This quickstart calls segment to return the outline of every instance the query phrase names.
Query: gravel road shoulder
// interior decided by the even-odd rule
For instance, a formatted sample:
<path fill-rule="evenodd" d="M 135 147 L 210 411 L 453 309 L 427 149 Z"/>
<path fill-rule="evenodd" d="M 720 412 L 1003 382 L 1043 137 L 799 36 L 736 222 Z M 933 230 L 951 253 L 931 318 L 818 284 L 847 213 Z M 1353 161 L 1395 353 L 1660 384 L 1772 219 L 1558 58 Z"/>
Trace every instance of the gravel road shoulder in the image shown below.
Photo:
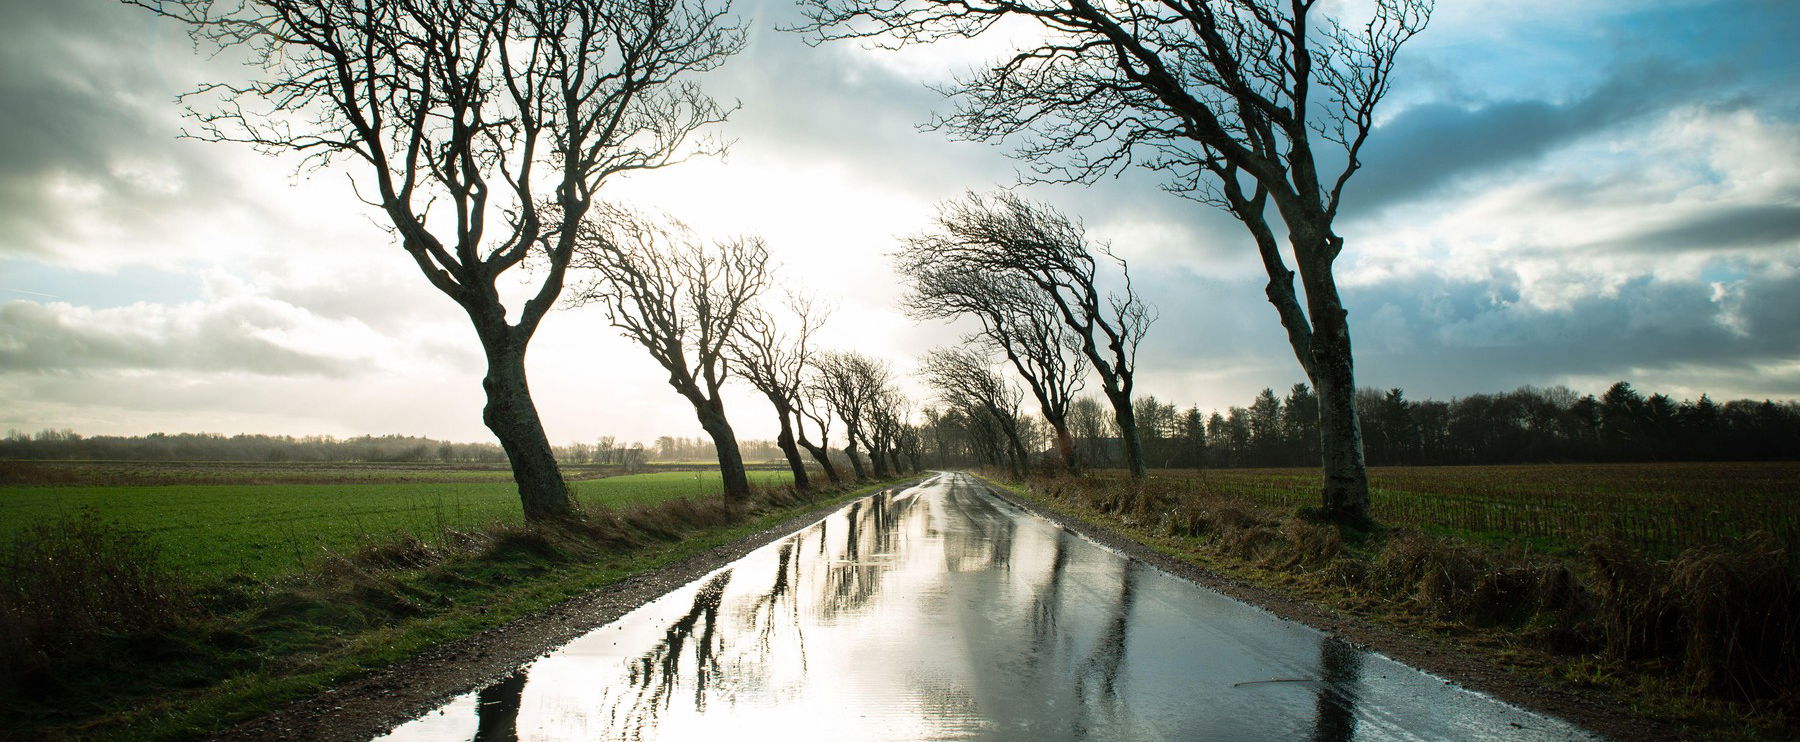
<path fill-rule="evenodd" d="M 215 740 L 302 740 L 322 742 L 364 742 L 443 704 L 453 697 L 479 689 L 537 657 L 748 554 L 754 550 L 797 531 L 846 505 L 842 502 L 819 507 L 732 542 L 635 575 L 552 608 L 464 638 L 443 643 L 412 658 L 213 735 Z M 904 488 L 919 481 L 911 479 L 888 488 Z"/>

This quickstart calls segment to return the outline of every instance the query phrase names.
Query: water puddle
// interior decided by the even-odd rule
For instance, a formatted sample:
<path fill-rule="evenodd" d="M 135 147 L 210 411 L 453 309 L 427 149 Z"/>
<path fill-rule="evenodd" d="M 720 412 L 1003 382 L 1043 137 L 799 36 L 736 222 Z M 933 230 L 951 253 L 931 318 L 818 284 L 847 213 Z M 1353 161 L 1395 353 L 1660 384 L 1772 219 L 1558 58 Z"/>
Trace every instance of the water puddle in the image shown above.
<path fill-rule="evenodd" d="M 952 474 L 865 499 L 541 657 L 502 680 L 398 727 L 381 740 L 804 739 L 913 740 L 968 739 L 1485 740 L 1590 739 L 1579 729 L 1472 692 L 1129 560 L 990 496 L 970 478 Z"/>

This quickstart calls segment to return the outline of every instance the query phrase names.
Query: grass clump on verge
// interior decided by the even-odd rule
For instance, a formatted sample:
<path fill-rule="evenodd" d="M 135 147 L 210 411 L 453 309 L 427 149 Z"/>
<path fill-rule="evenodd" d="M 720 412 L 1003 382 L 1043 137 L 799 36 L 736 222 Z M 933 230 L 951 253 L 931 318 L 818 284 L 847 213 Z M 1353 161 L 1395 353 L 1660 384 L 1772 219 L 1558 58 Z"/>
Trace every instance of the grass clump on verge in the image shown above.
<path fill-rule="evenodd" d="M 539 525 L 497 521 L 480 528 L 448 528 L 434 535 L 376 539 L 328 553 L 306 571 L 272 579 L 231 577 L 196 583 L 172 568 L 149 539 L 88 513 L 15 532 L 0 558 L 0 629 L 6 636 L 0 666 L 14 682 L 0 688 L 0 726 L 34 736 L 191 738 L 253 716 L 444 641 L 472 634 L 753 532 L 804 510 L 868 490 L 874 485 L 853 491 L 793 492 L 791 487 L 761 487 L 748 511 L 733 512 L 718 498 L 683 498 L 620 508 L 590 507 L 577 517 Z"/>
<path fill-rule="evenodd" d="M 1030 498 L 1077 516 L 1101 521 L 1151 546 L 1250 582 L 1290 592 L 1412 631 L 1422 630 L 1488 650 L 1495 661 L 1614 693 L 1644 716 L 1710 733 L 1781 736 L 1795 734 L 1800 707 L 1800 586 L 1793 555 L 1774 537 L 1755 534 L 1734 545 L 1709 544 L 1657 560 L 1624 539 L 1600 537 L 1574 552 L 1548 555 L 1403 527 L 1352 530 L 1314 522 L 1298 511 L 1270 508 L 1254 498 L 1208 489 L 1195 476 L 1147 479 L 1036 477 L 1014 487 Z"/>
<path fill-rule="evenodd" d="M 190 584 L 167 567 L 158 548 L 143 536 L 118 529 L 91 511 L 40 523 L 15 535 L 0 564 L 0 675 L 0 688 L 9 694 L 47 694 L 55 689 L 54 661 L 92 638 L 152 634 L 184 624 L 197 607 Z"/>

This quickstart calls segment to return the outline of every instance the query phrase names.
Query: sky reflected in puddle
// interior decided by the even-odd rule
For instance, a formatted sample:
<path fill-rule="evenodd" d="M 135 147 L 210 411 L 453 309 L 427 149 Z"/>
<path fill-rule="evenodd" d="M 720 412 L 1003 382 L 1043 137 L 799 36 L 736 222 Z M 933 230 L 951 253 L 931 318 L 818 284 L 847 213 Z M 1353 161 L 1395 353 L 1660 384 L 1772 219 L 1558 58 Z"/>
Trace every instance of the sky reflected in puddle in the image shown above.
<path fill-rule="evenodd" d="M 1125 558 L 1000 501 L 963 475 L 938 475 L 918 487 L 873 495 L 541 657 L 501 681 L 400 726 L 382 740 L 887 739 L 1229 739 L 1233 740 L 1582 739 L 1588 735 L 1562 722 L 1513 708 Z"/>

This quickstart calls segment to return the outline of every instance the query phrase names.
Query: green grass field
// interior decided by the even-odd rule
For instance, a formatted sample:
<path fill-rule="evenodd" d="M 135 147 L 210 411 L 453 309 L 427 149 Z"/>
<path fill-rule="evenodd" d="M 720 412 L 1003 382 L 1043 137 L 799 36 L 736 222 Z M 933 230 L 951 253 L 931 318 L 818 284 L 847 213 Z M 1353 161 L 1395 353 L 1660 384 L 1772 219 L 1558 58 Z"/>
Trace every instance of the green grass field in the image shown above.
<path fill-rule="evenodd" d="M 520 503 L 508 471 L 491 468 L 317 465 L 239 466 L 228 464 L 91 464 L 52 467 L 52 478 L 69 484 L 0 486 L 0 538 L 6 538 L 34 524 L 88 510 L 150 538 L 179 569 L 204 582 L 235 574 L 267 578 L 298 571 L 327 553 L 388 541 L 408 532 L 429 542 L 446 528 L 460 529 L 520 518 Z M 569 471 L 570 487 L 584 507 L 629 507 L 679 498 L 717 496 L 721 490 L 719 474 L 712 471 L 672 471 L 583 479 L 583 471 Z M 752 484 L 777 486 L 792 481 L 785 471 L 750 471 Z M 149 484 L 88 484 L 94 482 L 157 482 Z"/>

